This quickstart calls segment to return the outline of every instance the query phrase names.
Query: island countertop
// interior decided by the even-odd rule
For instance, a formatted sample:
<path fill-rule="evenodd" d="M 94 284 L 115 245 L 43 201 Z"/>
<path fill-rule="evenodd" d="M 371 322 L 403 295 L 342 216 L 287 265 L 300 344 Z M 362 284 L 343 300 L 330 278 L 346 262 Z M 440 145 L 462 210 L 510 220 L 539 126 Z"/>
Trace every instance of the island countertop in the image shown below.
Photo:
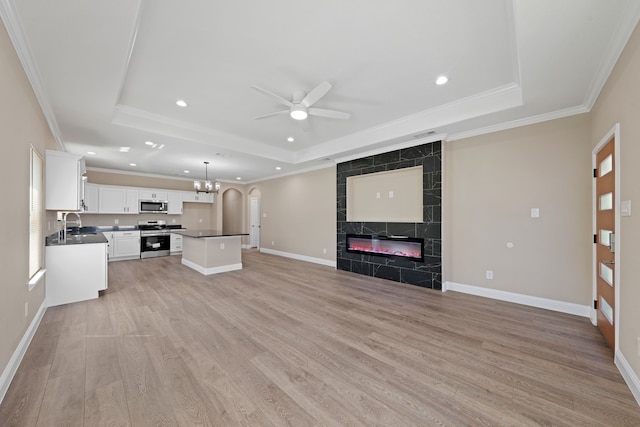
<path fill-rule="evenodd" d="M 223 237 L 244 236 L 248 236 L 248 233 L 232 232 L 223 232 L 219 230 L 214 230 L 210 229 L 202 230 L 182 229 L 184 230 L 178 230 L 172 231 L 173 233 L 188 237 L 197 238 L 210 238 Z"/>

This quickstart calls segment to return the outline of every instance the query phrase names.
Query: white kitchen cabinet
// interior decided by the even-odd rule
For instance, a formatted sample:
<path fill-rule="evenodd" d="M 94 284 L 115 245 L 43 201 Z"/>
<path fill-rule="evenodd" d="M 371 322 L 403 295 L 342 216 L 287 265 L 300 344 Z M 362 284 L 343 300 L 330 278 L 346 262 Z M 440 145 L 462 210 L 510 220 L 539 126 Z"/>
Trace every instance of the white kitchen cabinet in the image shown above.
<path fill-rule="evenodd" d="M 83 200 L 83 213 L 99 213 L 99 186 L 95 184 L 87 183 L 85 181 L 83 191 L 84 195 Z"/>
<path fill-rule="evenodd" d="M 45 180 L 46 196 L 45 209 L 49 210 L 64 211 L 80 211 L 82 208 L 82 176 L 85 172 L 84 159 L 80 156 L 60 151 L 46 150 L 46 176 Z"/>
<path fill-rule="evenodd" d="M 129 189 L 125 187 L 109 186 L 99 186 L 99 213 L 120 214 L 137 214 L 139 209 L 138 204 L 138 191 L 135 189 Z"/>
<path fill-rule="evenodd" d="M 214 201 L 214 193 L 196 193 L 195 191 L 191 192 L 184 191 L 186 192 L 182 192 L 183 202 L 211 203 L 215 202 Z"/>
<path fill-rule="evenodd" d="M 183 236 L 179 234 L 174 233 L 170 233 L 170 254 L 173 255 L 181 254 L 182 250 Z"/>
<path fill-rule="evenodd" d="M 167 191 L 155 190 L 142 190 L 138 193 L 140 201 L 141 200 L 154 200 L 167 201 L 168 199 L 168 193 Z"/>
<path fill-rule="evenodd" d="M 140 258 L 140 230 L 133 230 L 131 231 L 114 231 L 113 234 L 112 244 L 113 248 L 113 260 L 136 259 Z"/>
<path fill-rule="evenodd" d="M 94 243 L 90 244 L 83 244 L 48 246 L 45 248 L 46 256 L 46 299 L 48 307 L 98 298 L 98 291 L 106 289 L 108 285 L 107 248 L 106 243 Z"/>
<path fill-rule="evenodd" d="M 178 191 L 171 191 L 167 193 L 168 207 L 167 214 L 182 214 L 183 210 L 183 205 L 182 192 Z"/>

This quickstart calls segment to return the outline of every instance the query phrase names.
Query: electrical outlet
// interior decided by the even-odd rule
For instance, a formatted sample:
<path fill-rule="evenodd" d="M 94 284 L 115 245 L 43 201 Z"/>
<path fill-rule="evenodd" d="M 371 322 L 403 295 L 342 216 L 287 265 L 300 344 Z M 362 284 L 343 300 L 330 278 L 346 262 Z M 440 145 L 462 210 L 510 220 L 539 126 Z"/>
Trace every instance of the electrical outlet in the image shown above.
<path fill-rule="evenodd" d="M 393 191 L 389 191 L 388 196 L 390 197 L 388 198 L 392 198 L 394 197 L 394 193 Z"/>
<path fill-rule="evenodd" d="M 172 223 L 175 224 L 176 223 L 176 219 L 174 219 L 176 218 L 172 219 Z"/>
<path fill-rule="evenodd" d="M 28 317 L 29 310 L 28 307 L 28 302 L 25 302 L 24 313 L 25 318 Z"/>
<path fill-rule="evenodd" d="M 489 270 L 487 270 L 486 273 L 486 279 L 492 280 L 493 278 L 493 271 Z"/>
<path fill-rule="evenodd" d="M 327 253 L 327 249 L 325 248 L 323 248 L 323 254 L 326 254 Z"/>
<path fill-rule="evenodd" d="M 119 224 L 119 220 L 118 219 L 114 219 L 114 225 L 118 225 Z"/>
<path fill-rule="evenodd" d="M 224 243 L 220 243 L 220 248 L 222 251 L 225 247 L 225 244 Z"/>
<path fill-rule="evenodd" d="M 275 246 L 275 241 L 272 241 L 271 244 L 273 246 Z"/>
<path fill-rule="evenodd" d="M 201 218 L 199 218 L 199 223 L 202 223 L 203 221 L 203 219 Z"/>

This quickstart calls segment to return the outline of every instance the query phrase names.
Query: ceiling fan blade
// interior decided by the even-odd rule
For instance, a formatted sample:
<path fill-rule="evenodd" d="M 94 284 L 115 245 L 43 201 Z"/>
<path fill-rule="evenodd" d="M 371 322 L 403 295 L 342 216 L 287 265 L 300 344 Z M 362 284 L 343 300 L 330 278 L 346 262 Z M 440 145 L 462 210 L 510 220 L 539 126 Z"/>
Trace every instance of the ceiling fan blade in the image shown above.
<path fill-rule="evenodd" d="M 290 110 L 281 110 L 283 111 L 279 111 L 255 117 L 256 120 L 266 118 L 273 116 L 284 114 L 289 114 L 290 112 Z"/>
<path fill-rule="evenodd" d="M 303 106 L 308 107 L 316 103 L 320 99 L 331 89 L 332 85 L 326 81 L 321 83 L 309 92 L 300 102 Z"/>
<path fill-rule="evenodd" d="M 294 106 L 292 105 L 294 104 L 278 95 L 260 87 L 256 86 L 252 86 L 250 87 L 254 89 L 268 95 L 272 97 L 282 104 L 290 107 Z"/>
<path fill-rule="evenodd" d="M 315 108 L 308 108 L 308 112 L 310 115 L 323 117 L 337 119 L 349 119 L 350 115 L 349 113 L 332 110 Z"/>

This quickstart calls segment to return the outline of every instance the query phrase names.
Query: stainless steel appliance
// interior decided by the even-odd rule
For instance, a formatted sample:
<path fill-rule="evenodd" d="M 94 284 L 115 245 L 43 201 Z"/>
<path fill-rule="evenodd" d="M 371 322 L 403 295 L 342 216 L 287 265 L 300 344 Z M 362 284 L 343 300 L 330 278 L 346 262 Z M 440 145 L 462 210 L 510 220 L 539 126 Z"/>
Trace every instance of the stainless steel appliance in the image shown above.
<path fill-rule="evenodd" d="M 140 258 L 146 258 L 164 256 L 170 255 L 170 231 L 166 225 L 166 221 L 162 220 L 140 220 L 138 223 L 138 227 L 140 231 L 140 238 L 141 246 L 140 250 L 141 254 Z"/>
<path fill-rule="evenodd" d="M 168 201 L 152 200 L 139 200 L 139 213 L 167 213 L 168 209 Z"/>

